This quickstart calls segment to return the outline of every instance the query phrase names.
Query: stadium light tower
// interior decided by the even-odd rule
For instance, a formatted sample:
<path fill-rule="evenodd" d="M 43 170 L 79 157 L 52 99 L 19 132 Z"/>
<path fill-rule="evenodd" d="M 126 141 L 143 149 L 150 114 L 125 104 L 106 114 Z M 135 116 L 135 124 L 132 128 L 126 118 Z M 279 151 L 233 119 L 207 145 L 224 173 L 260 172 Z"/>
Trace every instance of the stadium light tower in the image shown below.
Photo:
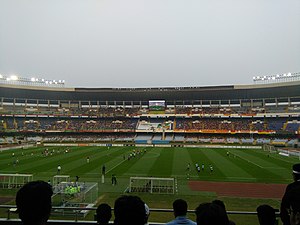
<path fill-rule="evenodd" d="M 64 87 L 65 85 L 65 80 L 60 80 L 62 79 L 56 80 L 50 80 L 42 78 L 37 78 L 33 77 L 29 78 L 24 77 L 20 77 L 17 75 L 12 75 L 8 76 L 0 74 L 0 83 L 5 84 L 23 85 L 30 86 L 40 86 L 59 87 Z"/>
<path fill-rule="evenodd" d="M 296 81 L 300 80 L 300 72 L 290 73 L 291 72 L 287 73 L 274 75 L 256 76 L 253 77 L 254 84 L 255 83 L 260 84 L 264 83 L 268 83 L 285 82 Z"/>

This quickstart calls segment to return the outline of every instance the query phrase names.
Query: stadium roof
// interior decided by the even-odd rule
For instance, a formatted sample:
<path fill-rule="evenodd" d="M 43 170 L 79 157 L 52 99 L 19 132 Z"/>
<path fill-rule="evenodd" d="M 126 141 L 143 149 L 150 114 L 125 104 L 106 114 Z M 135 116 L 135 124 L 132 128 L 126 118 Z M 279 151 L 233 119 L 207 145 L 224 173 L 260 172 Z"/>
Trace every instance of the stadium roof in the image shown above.
<path fill-rule="evenodd" d="M 245 85 L 214 86 L 194 87 L 185 87 L 135 88 L 60 88 L 46 87 L 26 86 L 8 85 L 0 84 L 0 97 L 7 98 L 30 99 L 57 100 L 84 101 L 140 101 L 159 100 L 174 101 L 197 100 L 217 100 L 240 99 L 251 99 L 274 98 L 300 97 L 300 81 L 295 81 L 293 82 Z"/>

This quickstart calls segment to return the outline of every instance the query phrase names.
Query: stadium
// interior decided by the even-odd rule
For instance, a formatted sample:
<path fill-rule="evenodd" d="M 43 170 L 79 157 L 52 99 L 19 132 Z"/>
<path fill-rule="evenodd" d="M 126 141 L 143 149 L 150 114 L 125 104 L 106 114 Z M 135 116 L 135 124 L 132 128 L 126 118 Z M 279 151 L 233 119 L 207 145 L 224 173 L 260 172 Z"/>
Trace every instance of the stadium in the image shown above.
<path fill-rule="evenodd" d="M 189 209 L 194 209 L 199 202 L 221 198 L 227 205 L 228 211 L 235 211 L 229 216 L 239 223 L 255 225 L 256 219 L 246 214 L 255 210 L 258 205 L 266 203 L 278 208 L 287 183 L 291 182 L 291 166 L 300 160 L 299 147 L 300 115 L 300 80 L 290 80 L 281 82 L 262 82 L 258 84 L 196 87 L 136 88 L 67 88 L 63 86 L 37 85 L 28 81 L 24 83 L 4 82 L 0 84 L 1 180 L 1 213 L 3 218 L 7 217 L 7 209 L 12 209 L 14 204 L 13 196 L 18 188 L 28 181 L 40 179 L 50 182 L 55 188 L 53 201 L 56 208 L 53 214 L 53 224 L 63 224 L 61 220 L 74 215 L 74 210 L 63 209 L 63 207 L 78 207 L 83 204 L 87 207 L 94 207 L 102 202 L 109 202 L 112 206 L 114 200 L 122 194 L 132 193 L 140 196 L 153 209 L 170 209 L 173 200 L 180 197 L 189 200 Z M 152 211 L 150 221 L 164 223 L 173 217 L 169 214 Z M 81 218 L 83 225 L 94 218 L 88 210 L 79 210 Z M 8 214 L 10 219 L 17 217 L 13 214 Z M 113 176 L 118 181 L 112 185 Z"/>

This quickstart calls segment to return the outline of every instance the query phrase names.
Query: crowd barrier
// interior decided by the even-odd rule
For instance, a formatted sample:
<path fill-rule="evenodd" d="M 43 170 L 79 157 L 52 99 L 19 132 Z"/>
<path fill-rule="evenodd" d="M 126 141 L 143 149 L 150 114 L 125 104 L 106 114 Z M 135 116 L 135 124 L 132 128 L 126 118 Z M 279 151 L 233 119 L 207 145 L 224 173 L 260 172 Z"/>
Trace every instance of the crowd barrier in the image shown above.
<path fill-rule="evenodd" d="M 75 215 L 73 219 L 65 220 L 54 220 L 50 219 L 47 224 L 56 225 L 85 225 L 96 224 L 96 221 L 88 221 L 80 220 L 79 215 L 80 210 L 81 212 L 82 208 L 76 207 L 52 207 L 54 210 L 57 209 L 73 210 L 79 213 Z M 7 217 L 5 218 L 0 218 L 0 225 L 21 225 L 21 221 L 18 219 L 12 219 L 11 217 L 12 213 L 16 213 L 16 206 L 14 205 L 0 205 L 0 209 L 6 209 L 7 213 Z M 250 215 L 257 216 L 257 212 L 243 211 L 227 211 L 228 216 L 229 215 Z M 173 213 L 173 209 L 162 209 L 152 208 L 151 210 L 150 208 L 150 213 L 152 212 L 169 213 Z M 149 221 L 148 224 L 151 225 L 161 225 L 166 223 L 154 222 Z M 96 208 L 95 207 L 91 207 L 89 208 L 84 208 L 84 210 L 87 210 L 96 212 Z M 192 210 L 188 210 L 188 213 L 193 213 L 196 211 Z M 276 212 L 276 216 L 279 217 L 279 212 Z"/>

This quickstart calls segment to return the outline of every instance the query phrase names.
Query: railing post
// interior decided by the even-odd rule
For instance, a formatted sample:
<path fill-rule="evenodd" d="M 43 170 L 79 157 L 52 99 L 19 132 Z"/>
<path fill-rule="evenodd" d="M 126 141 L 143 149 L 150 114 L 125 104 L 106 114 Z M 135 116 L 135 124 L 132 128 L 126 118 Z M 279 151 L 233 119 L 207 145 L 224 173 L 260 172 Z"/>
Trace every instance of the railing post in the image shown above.
<path fill-rule="evenodd" d="M 75 210 L 75 222 L 78 222 L 78 210 Z"/>
<path fill-rule="evenodd" d="M 10 209 L 8 209 L 7 212 L 7 220 L 10 220 Z"/>

